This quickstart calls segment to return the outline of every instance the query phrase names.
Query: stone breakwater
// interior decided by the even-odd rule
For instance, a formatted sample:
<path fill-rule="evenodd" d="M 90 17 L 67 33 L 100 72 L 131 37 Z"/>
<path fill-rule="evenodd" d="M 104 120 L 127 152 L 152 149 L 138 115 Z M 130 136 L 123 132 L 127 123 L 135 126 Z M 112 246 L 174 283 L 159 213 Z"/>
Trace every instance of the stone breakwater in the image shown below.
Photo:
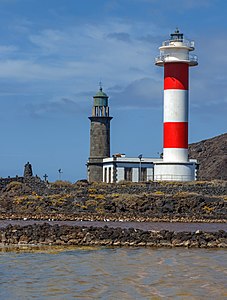
<path fill-rule="evenodd" d="M 177 232 L 164 230 L 158 231 L 145 231 L 133 228 L 125 229 L 119 227 L 117 228 L 111 228 L 107 226 L 101 227 L 86 227 L 62 225 L 62 226 L 45 223 L 43 224 L 35 224 L 26 226 L 10 225 L 4 228 L 0 228 L 0 246 L 11 245 L 69 245 L 92 246 L 131 246 L 138 247 L 142 246 L 157 247 L 186 247 L 190 248 L 194 247 L 199 248 L 227 248 L 227 232 L 222 230 L 215 232 L 205 232 L 201 231 L 191 232 Z"/>

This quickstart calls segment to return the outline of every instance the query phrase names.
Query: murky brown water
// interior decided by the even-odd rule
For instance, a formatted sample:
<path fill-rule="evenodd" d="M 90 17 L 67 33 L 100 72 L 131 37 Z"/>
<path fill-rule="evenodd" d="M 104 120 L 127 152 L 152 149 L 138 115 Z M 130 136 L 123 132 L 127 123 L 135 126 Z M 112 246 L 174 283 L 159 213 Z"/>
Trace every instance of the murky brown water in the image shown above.
<path fill-rule="evenodd" d="M 114 227 L 129 228 L 131 227 L 144 230 L 158 230 L 183 231 L 189 231 L 193 232 L 197 230 L 207 231 L 211 232 L 212 231 L 224 230 L 227 231 L 227 223 L 193 223 L 171 222 L 173 223 L 167 222 L 118 222 L 120 221 L 115 222 L 93 221 L 45 221 L 48 223 L 53 224 L 79 226 L 93 226 L 102 227 L 106 225 L 109 227 Z M 5 227 L 10 224 L 15 225 L 17 224 L 23 226 L 32 224 L 37 223 L 44 223 L 44 221 L 30 220 L 0 220 L 0 228 Z"/>
<path fill-rule="evenodd" d="M 102 299 L 218 299 L 227 299 L 227 267 L 226 250 L 188 249 L 115 248 L 62 248 L 56 247 L 24 248 L 24 250 L 4 248 L 0 250 L 0 300 L 19 299 Z"/>

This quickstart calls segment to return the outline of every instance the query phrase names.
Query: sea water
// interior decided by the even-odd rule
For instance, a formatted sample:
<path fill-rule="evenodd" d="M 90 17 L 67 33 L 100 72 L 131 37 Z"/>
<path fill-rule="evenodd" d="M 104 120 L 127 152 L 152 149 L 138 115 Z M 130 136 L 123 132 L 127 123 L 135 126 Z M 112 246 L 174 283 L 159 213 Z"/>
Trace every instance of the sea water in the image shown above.
<path fill-rule="evenodd" d="M 0 300 L 35 299 L 110 299 L 227 299 L 227 251 L 223 249 L 145 248 L 130 248 L 125 247 L 119 248 L 87 247 L 30 247 L 20 247 L 0 248 Z"/>

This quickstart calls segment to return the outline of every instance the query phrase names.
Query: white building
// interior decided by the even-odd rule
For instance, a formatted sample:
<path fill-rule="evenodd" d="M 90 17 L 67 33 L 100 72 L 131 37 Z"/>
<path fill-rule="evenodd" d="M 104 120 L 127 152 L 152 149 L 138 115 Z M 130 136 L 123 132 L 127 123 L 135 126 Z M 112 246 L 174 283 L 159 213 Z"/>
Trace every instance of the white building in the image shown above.
<path fill-rule="evenodd" d="M 125 154 L 118 154 L 111 157 L 103 159 L 103 181 L 108 183 L 119 182 L 123 180 L 134 182 L 147 181 L 158 181 L 162 180 L 175 181 L 187 181 L 196 180 L 196 171 L 192 173 L 192 170 L 196 170 L 197 165 L 196 160 L 191 160 L 186 164 L 182 165 L 180 162 L 178 166 L 175 162 L 176 172 L 172 173 L 172 165 L 168 172 L 168 167 L 165 169 L 167 174 L 163 174 L 162 166 L 165 164 L 161 158 L 143 158 L 142 156 L 135 158 L 125 157 Z M 182 172 L 177 172 L 177 168 L 181 170 L 182 166 L 184 169 L 183 175 L 175 175 L 179 173 L 182 174 Z"/>

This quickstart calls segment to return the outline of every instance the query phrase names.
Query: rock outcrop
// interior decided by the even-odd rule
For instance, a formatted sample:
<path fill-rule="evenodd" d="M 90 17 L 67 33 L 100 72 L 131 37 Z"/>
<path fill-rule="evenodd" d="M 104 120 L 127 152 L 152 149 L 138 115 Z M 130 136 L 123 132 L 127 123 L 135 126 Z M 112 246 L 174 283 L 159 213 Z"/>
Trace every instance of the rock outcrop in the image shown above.
<path fill-rule="evenodd" d="M 207 180 L 220 179 L 227 180 L 227 133 L 221 135 L 189 145 L 189 156 L 198 160 L 199 165 L 200 163 L 198 175 L 200 180 Z"/>

